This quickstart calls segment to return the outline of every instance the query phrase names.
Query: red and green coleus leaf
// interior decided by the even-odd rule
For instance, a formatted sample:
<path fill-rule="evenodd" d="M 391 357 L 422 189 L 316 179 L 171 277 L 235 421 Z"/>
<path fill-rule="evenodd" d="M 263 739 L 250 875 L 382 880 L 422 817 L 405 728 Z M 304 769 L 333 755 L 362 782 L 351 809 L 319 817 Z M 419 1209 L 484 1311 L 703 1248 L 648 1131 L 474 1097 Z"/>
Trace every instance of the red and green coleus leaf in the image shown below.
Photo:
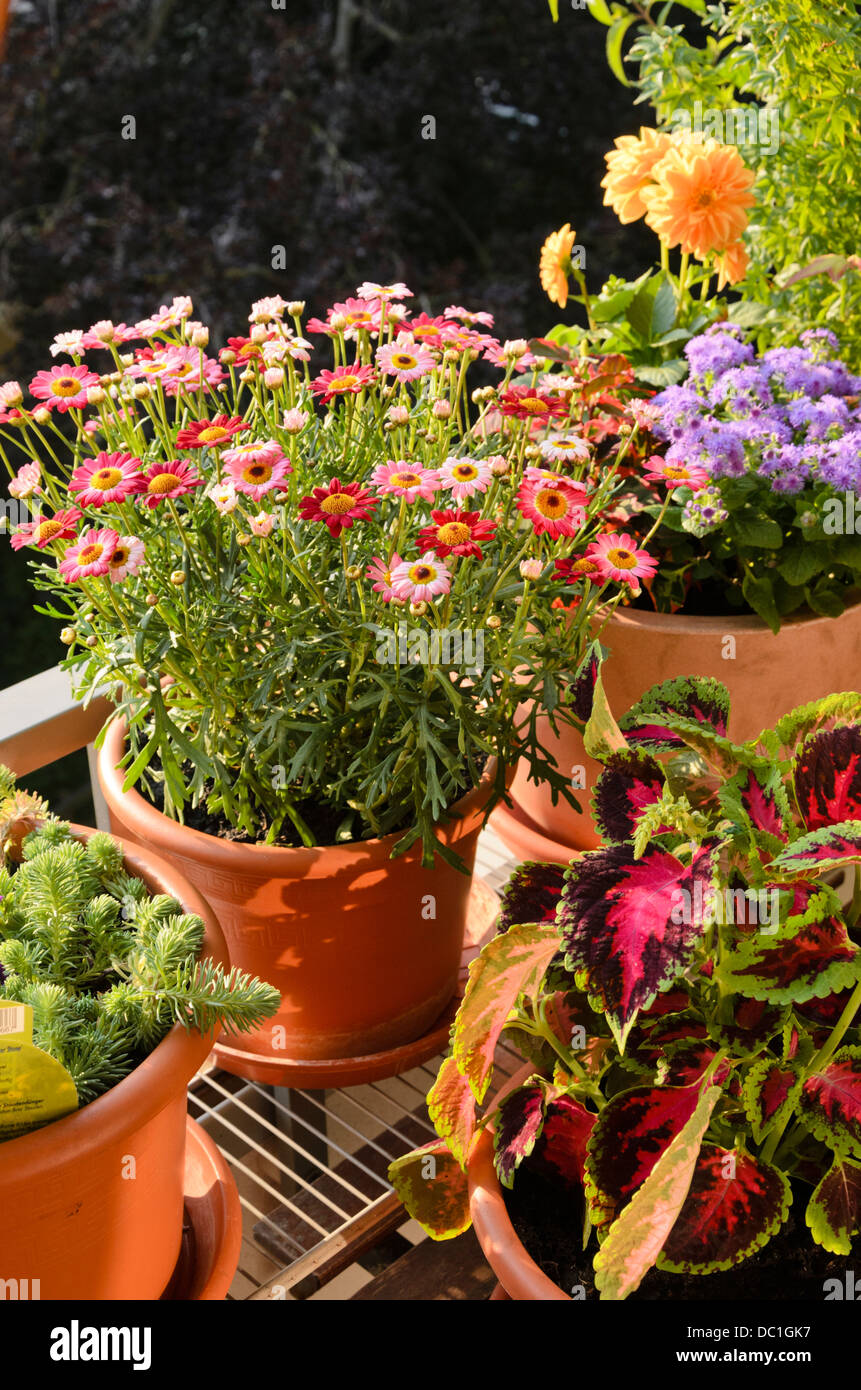
<path fill-rule="evenodd" d="M 861 861 L 861 820 L 852 819 L 829 825 L 810 832 L 794 840 L 771 861 L 770 868 L 784 874 L 818 872 L 842 866 L 853 861 Z"/>
<path fill-rule="evenodd" d="M 795 708 L 779 719 L 774 730 L 778 748 L 791 749 L 813 732 L 834 720 L 855 722 L 861 719 L 861 694 L 849 691 L 836 693 Z M 771 731 L 764 731 L 759 740 L 766 743 L 766 735 Z"/>
<path fill-rule="evenodd" d="M 665 786 L 663 767 L 649 754 L 639 749 L 629 749 L 624 752 L 612 754 L 606 759 L 604 768 L 597 781 L 592 797 L 593 818 L 597 831 L 605 841 L 621 842 L 633 837 L 637 827 L 637 819 L 646 808 L 660 800 Z"/>
<path fill-rule="evenodd" d="M 599 1227 L 607 1226 L 649 1175 L 660 1157 L 692 1116 L 697 1106 L 700 1091 L 697 1086 L 675 1087 L 635 1086 L 615 1096 L 604 1106 L 595 1125 L 588 1145 L 585 1172 L 586 1187 L 592 1222 Z"/>
<path fill-rule="evenodd" d="M 782 1033 L 788 1017 L 788 1009 L 749 997 L 735 999 L 732 1022 L 717 1021 L 709 1025 L 710 1034 L 720 1046 L 729 1047 L 735 1055 L 746 1053 L 750 1055 L 761 1051 L 771 1039 Z"/>
<path fill-rule="evenodd" d="M 467 1080 L 477 1101 L 482 1103 L 492 1074 L 494 1051 L 500 1035 L 520 995 L 531 996 L 537 990 L 548 964 L 560 947 L 560 933 L 553 924 L 540 922 L 512 925 L 506 933 L 493 937 L 470 965 L 467 985 L 452 1031 L 452 1052 L 458 1069 Z"/>
<path fill-rule="evenodd" d="M 597 1117 L 572 1096 L 559 1094 L 556 1087 L 534 1076 L 523 1086 L 508 1095 L 501 1103 L 494 1117 L 494 1162 L 500 1183 L 512 1187 L 515 1173 L 523 1159 L 531 1157 L 529 1167 L 570 1185 L 583 1186 L 586 1146 Z"/>
<path fill-rule="evenodd" d="M 799 1003 L 854 984 L 861 978 L 861 952 L 850 939 L 839 911 L 839 901 L 831 890 L 823 886 L 807 883 L 794 885 L 793 901 L 789 913 L 773 936 L 761 931 L 736 935 L 733 947 L 722 954 L 715 973 L 716 980 L 728 991 L 776 1004 Z"/>
<path fill-rule="evenodd" d="M 720 736 L 726 736 L 730 707 L 729 692 L 720 682 L 709 678 L 680 677 L 652 687 L 629 709 L 619 723 L 630 745 L 644 748 L 651 752 L 661 752 L 679 749 L 686 742 L 668 721 L 683 720 L 707 729 Z"/>
<path fill-rule="evenodd" d="M 706 1042 L 693 1039 L 687 1039 L 670 1044 L 665 1051 L 666 1065 L 666 1074 L 663 1083 L 674 1086 L 685 1086 L 692 1085 L 702 1077 L 711 1065 L 717 1054 L 716 1050 Z M 712 1073 L 716 1084 L 722 1084 L 729 1075 L 731 1069 L 729 1061 L 722 1061 Z"/>
<path fill-rule="evenodd" d="M 861 821 L 861 724 L 851 724 L 817 732 L 806 739 L 798 752 L 793 768 L 793 784 L 797 803 L 806 828 L 811 831 L 840 822 Z"/>
<path fill-rule="evenodd" d="M 806 1213 L 806 1222 L 816 1242 L 830 1253 L 847 1256 L 852 1253 L 852 1240 L 861 1230 L 861 1163 L 844 1157 L 837 1159 L 819 1183 L 809 1200 Z"/>
<path fill-rule="evenodd" d="M 747 1154 L 708 1143 L 702 1146 L 684 1204 L 657 1260 L 657 1268 L 677 1273 L 706 1274 L 731 1268 L 762 1248 L 785 1222 L 791 1202 L 791 1190 L 788 1178 L 779 1169 Z"/>
<path fill-rule="evenodd" d="M 585 1181 L 585 1168 L 587 1148 L 597 1117 L 571 1095 L 561 1094 L 546 1103 L 544 1126 L 529 1162 L 530 1169 L 562 1182 L 569 1186 L 583 1186 Z"/>
<path fill-rule="evenodd" d="M 475 1102 L 468 1080 L 461 1074 L 453 1057 L 449 1057 L 443 1062 L 436 1079 L 427 1096 L 427 1103 L 429 1115 L 439 1137 L 444 1139 L 455 1158 L 464 1169 L 476 1126 L 476 1115 Z"/>
<path fill-rule="evenodd" d="M 467 1230 L 471 1223 L 466 1175 L 444 1141 L 439 1139 L 393 1161 L 388 1168 L 389 1178 L 397 1194 L 409 1213 L 434 1240 L 451 1239 Z"/>
<path fill-rule="evenodd" d="M 540 1078 L 532 1077 L 523 1085 L 510 1092 L 500 1103 L 494 1113 L 494 1165 L 499 1179 L 503 1186 L 512 1187 L 516 1168 L 532 1151 L 543 1126 L 547 1086 Z"/>
<path fill-rule="evenodd" d="M 503 891 L 500 910 L 496 925 L 497 933 L 504 933 L 513 925 L 554 920 L 558 901 L 562 891 L 566 870 L 565 865 L 530 861 L 521 864 L 512 874 Z"/>
<path fill-rule="evenodd" d="M 772 1056 L 757 1061 L 747 1072 L 742 1089 L 743 1104 L 756 1141 L 760 1143 L 773 1127 L 782 1125 L 794 1109 L 800 1094 L 804 1078 L 802 1069 L 787 1062 L 782 1062 Z"/>
<path fill-rule="evenodd" d="M 789 798 L 778 770 L 760 771 L 745 767 L 723 785 L 718 793 L 718 801 L 725 814 L 738 824 L 748 823 L 753 832 L 759 832 L 764 845 L 773 853 L 779 852 L 780 846 L 777 842 L 785 842 L 792 818 Z"/>
<path fill-rule="evenodd" d="M 825 1064 L 809 1074 L 804 1082 L 798 1106 L 799 1117 L 815 1137 L 841 1155 L 861 1156 L 861 1047 L 843 1047 Z"/>
<path fill-rule="evenodd" d="M 715 1106 L 721 1095 L 720 1086 L 710 1086 L 700 1097 L 692 1114 L 659 1157 L 652 1170 L 628 1204 L 615 1220 L 595 1258 L 596 1284 L 602 1300 L 622 1300 L 636 1290 L 645 1275 L 654 1264 L 683 1207 L 705 1134 Z"/>
<path fill-rule="evenodd" d="M 603 1009 L 621 1050 L 639 1011 L 649 1007 L 660 992 L 688 969 L 707 924 L 708 890 L 714 878 L 717 849 L 712 843 L 696 851 L 689 866 L 666 850 L 650 846 L 641 858 L 635 858 L 632 845 L 624 844 L 587 853 L 570 868 L 557 913 L 568 968 L 574 971 L 579 985 L 586 990 L 595 1006 Z"/>
<path fill-rule="evenodd" d="M 796 1012 L 804 1021 L 830 1030 L 837 1023 L 850 999 L 852 990 L 848 987 L 842 990 L 828 994 L 820 999 L 813 999 L 799 1003 L 796 1007 Z"/>
<path fill-rule="evenodd" d="M 567 690 L 565 702 L 577 721 L 585 725 L 592 715 L 594 694 L 604 656 L 604 650 L 599 642 L 591 642 Z"/>

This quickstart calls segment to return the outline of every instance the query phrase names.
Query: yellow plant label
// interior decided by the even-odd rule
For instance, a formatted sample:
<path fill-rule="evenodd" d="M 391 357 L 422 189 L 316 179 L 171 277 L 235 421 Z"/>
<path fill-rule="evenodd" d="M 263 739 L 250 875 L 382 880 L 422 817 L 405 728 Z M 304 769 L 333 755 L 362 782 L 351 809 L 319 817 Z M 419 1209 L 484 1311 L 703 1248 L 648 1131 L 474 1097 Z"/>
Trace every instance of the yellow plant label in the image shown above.
<path fill-rule="evenodd" d="M 30 1006 L 0 1001 L 0 1141 L 15 1138 L 77 1109 L 79 1102 L 73 1078 L 58 1061 L 32 1043 L 33 1029 L 33 1012 Z"/>

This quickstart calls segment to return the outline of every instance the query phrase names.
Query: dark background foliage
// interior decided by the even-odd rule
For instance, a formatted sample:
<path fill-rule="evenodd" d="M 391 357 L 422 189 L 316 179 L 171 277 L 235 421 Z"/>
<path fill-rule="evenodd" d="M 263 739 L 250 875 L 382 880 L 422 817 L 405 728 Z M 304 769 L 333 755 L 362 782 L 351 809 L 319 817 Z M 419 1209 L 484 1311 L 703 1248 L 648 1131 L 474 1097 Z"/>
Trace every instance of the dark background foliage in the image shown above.
<path fill-rule="evenodd" d="M 590 283 L 644 268 L 654 249 L 642 227 L 623 229 L 601 201 L 602 160 L 614 137 L 650 120 L 605 66 L 603 28 L 563 0 L 555 26 L 543 0 L 99 0 L 13 0 L 0 97 L 0 379 L 28 380 L 51 361 L 48 346 L 55 333 L 103 318 L 133 322 L 177 294 L 189 292 L 216 345 L 245 326 L 250 301 L 270 292 L 305 299 L 316 314 L 364 280 L 405 279 L 430 313 L 453 302 L 494 312 L 501 338 L 543 333 L 560 317 L 537 284 L 537 252 L 546 234 L 568 219 L 576 229 Z M 0 561 L 6 636 L 0 647 L 0 688 L 54 663 L 62 653 L 54 621 L 33 614 L 23 558 L 1 542 Z M 272 269 L 272 248 L 285 247 L 287 270 Z M 135 117 L 135 140 L 121 137 L 127 116 Z M 435 120 L 435 139 L 423 139 L 429 115 Z"/>

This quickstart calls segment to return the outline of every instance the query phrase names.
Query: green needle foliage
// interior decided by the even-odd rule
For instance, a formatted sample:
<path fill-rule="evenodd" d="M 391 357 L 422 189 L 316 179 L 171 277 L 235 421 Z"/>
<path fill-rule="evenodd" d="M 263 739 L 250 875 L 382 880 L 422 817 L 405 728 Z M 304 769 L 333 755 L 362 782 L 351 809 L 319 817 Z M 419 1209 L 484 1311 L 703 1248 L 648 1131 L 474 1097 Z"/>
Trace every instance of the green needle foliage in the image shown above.
<path fill-rule="evenodd" d="M 94 833 L 85 845 L 74 838 L 68 825 L 52 817 L 43 820 L 44 809 L 16 788 L 9 770 L 0 766 L 0 999 L 32 1006 L 35 1044 L 60 1062 L 71 1073 L 83 1105 L 122 1081 L 176 1024 L 205 1033 L 219 1027 L 232 1034 L 250 1030 L 276 1011 L 280 996 L 273 987 L 243 973 L 199 958 L 205 929 L 201 918 L 184 912 L 174 898 L 150 894 L 145 884 L 126 871 L 120 846 L 106 833 Z"/>

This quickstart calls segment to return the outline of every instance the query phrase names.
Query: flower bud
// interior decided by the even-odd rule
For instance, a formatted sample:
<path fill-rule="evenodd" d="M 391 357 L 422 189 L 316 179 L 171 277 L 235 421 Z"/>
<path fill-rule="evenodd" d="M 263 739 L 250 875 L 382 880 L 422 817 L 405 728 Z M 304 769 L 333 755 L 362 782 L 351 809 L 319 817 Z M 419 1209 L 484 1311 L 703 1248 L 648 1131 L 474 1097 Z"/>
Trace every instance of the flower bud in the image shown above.
<path fill-rule="evenodd" d="M 353 581 L 359 580 L 362 576 L 362 567 L 358 565 L 351 565 L 346 568 L 345 573 L 347 579 Z"/>
<path fill-rule="evenodd" d="M 209 344 L 209 328 L 203 325 L 196 325 L 191 334 L 191 343 L 193 347 L 204 348 Z"/>
<path fill-rule="evenodd" d="M 101 386 L 87 387 L 87 398 L 88 404 L 95 405 L 102 403 L 105 399 L 105 391 Z"/>
<path fill-rule="evenodd" d="M 186 583 L 187 576 L 185 571 L 181 570 L 174 570 L 170 575 L 170 582 L 176 586 L 181 586 Z"/>
<path fill-rule="evenodd" d="M 64 627 L 60 633 L 60 641 L 65 645 L 70 645 L 76 640 L 76 629 L 73 627 Z"/>
<path fill-rule="evenodd" d="M 23 402 L 23 392 L 19 383 L 15 381 L 9 381 L 0 385 L 0 405 L 6 408 L 19 407 Z"/>
<path fill-rule="evenodd" d="M 337 332 L 343 331 L 348 325 L 348 321 L 346 315 L 339 313 L 335 313 L 330 316 L 329 324 L 330 328 Z"/>
<path fill-rule="evenodd" d="M 449 419 L 451 415 L 451 403 L 446 399 L 439 399 L 434 402 L 432 409 L 432 413 L 435 418 L 445 420 Z"/>
<path fill-rule="evenodd" d="M 504 476 L 509 474 L 510 470 L 510 461 L 503 455 L 497 454 L 490 457 L 487 461 L 490 465 L 491 471 L 494 476 Z"/>
<path fill-rule="evenodd" d="M 51 414 L 50 410 L 44 407 L 40 407 L 33 411 L 33 418 L 35 422 L 41 425 L 48 424 L 51 419 Z"/>
<path fill-rule="evenodd" d="M 85 646 L 90 649 L 95 648 L 98 644 L 98 638 L 94 635 L 90 634 L 85 640 Z"/>
<path fill-rule="evenodd" d="M 391 407 L 387 413 L 389 421 L 394 425 L 403 426 L 409 421 L 409 410 L 404 404 L 396 404 Z"/>
<path fill-rule="evenodd" d="M 145 601 L 148 607 L 157 607 L 159 600 L 157 594 L 149 593 L 146 597 Z"/>
<path fill-rule="evenodd" d="M 411 602 L 409 606 L 410 613 L 416 616 L 423 616 L 428 610 L 428 605 L 426 601 L 423 600 L 418 602 Z"/>
<path fill-rule="evenodd" d="M 502 624 L 502 620 L 500 616 L 496 615 L 491 615 L 486 620 L 486 626 L 492 630 L 496 630 L 500 628 Z"/>
<path fill-rule="evenodd" d="M 255 324 L 251 326 L 250 333 L 251 342 L 259 344 L 267 340 L 268 333 L 266 325 L 262 324 Z"/>
<path fill-rule="evenodd" d="M 145 400 L 150 398 L 152 394 L 152 389 L 147 382 L 139 382 L 135 384 L 132 393 L 133 397 L 138 400 Z"/>
<path fill-rule="evenodd" d="M 284 412 L 282 419 L 283 427 L 289 434 L 298 434 L 304 429 L 309 420 L 309 416 L 307 412 L 299 408 L 293 408 Z"/>
<path fill-rule="evenodd" d="M 219 355 L 220 362 L 225 365 L 230 365 L 234 363 L 236 359 L 236 353 L 233 349 L 225 348 L 220 350 Z"/>
<path fill-rule="evenodd" d="M 301 317 L 305 310 L 305 301 L 296 300 L 288 303 L 287 310 L 289 316 L 294 318 Z"/>
<path fill-rule="evenodd" d="M 535 444 L 529 444 L 524 451 L 524 458 L 531 460 L 536 460 L 542 457 L 540 449 Z"/>
<path fill-rule="evenodd" d="M 120 354 L 119 360 L 123 367 L 128 367 L 133 365 L 135 360 L 134 354 L 131 353 L 127 354 Z"/>
<path fill-rule="evenodd" d="M 281 387 L 284 382 L 284 371 L 282 367 L 273 366 L 266 369 L 263 374 L 264 384 L 270 389 L 275 390 Z"/>
<path fill-rule="evenodd" d="M 521 562 L 519 568 L 521 576 L 526 580 L 537 581 L 541 576 L 543 572 L 543 566 L 541 560 L 532 558 L 534 559 L 526 559 Z"/>

